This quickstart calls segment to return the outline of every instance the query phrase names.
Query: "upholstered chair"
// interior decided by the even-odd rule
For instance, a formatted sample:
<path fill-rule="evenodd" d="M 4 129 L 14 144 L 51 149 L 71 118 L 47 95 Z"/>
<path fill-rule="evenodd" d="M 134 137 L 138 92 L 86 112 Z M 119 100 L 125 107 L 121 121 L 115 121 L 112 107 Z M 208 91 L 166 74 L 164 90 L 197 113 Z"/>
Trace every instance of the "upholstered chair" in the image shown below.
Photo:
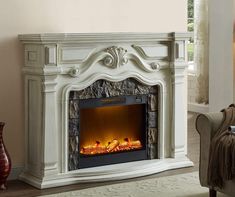
<path fill-rule="evenodd" d="M 198 132 L 200 135 L 200 157 L 199 172 L 200 182 L 203 187 L 209 187 L 210 197 L 215 197 L 217 191 L 221 192 L 230 196 L 235 196 L 235 180 L 225 182 L 224 185 L 223 189 L 215 188 L 210 188 L 207 183 L 208 161 L 209 163 L 209 153 L 211 140 L 221 124 L 223 119 L 223 115 L 222 112 L 214 113 L 202 114 L 198 115 L 197 119 L 196 120 L 196 128 Z"/>

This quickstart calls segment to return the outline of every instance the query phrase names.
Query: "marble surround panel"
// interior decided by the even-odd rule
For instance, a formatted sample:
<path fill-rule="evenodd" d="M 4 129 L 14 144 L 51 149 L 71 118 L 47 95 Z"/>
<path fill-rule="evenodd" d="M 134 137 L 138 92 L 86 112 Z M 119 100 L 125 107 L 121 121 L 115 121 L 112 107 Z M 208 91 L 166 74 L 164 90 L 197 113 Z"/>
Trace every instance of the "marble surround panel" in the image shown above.
<path fill-rule="evenodd" d="M 68 165 L 69 171 L 79 169 L 79 149 L 78 151 L 79 143 L 79 99 L 102 98 L 131 95 L 139 95 L 146 94 L 148 95 L 147 112 L 146 114 L 147 118 L 147 130 L 142 132 L 146 132 L 148 137 L 147 144 L 148 159 L 157 159 L 158 155 L 157 134 L 157 130 L 158 115 L 157 117 L 158 109 L 158 103 L 157 105 L 158 97 L 158 86 L 148 86 L 141 83 L 133 79 L 127 79 L 120 82 L 111 82 L 103 80 L 99 80 L 95 82 L 90 86 L 82 90 L 78 91 L 71 91 L 69 97 L 69 130 L 69 140 Z"/>

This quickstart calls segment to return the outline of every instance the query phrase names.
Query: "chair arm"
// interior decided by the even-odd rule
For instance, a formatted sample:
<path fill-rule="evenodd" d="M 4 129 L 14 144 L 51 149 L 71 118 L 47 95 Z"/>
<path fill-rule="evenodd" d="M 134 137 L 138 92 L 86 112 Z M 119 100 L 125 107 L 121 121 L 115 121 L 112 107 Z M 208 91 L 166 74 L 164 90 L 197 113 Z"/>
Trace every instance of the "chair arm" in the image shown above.
<path fill-rule="evenodd" d="M 197 119 L 196 120 L 196 128 L 198 132 L 200 135 L 200 154 L 199 171 L 200 181 L 202 186 L 207 186 L 207 175 L 209 158 L 210 144 L 211 140 L 215 133 L 217 131 L 223 120 L 223 113 L 221 112 L 217 112 L 219 113 L 214 113 L 202 114 L 198 115 Z"/>
<path fill-rule="evenodd" d="M 211 136 L 212 137 L 213 137 L 215 133 L 218 129 L 222 122 L 223 118 L 223 113 L 221 112 L 216 112 L 218 113 L 213 113 L 201 114 L 197 116 L 196 123 L 196 128 L 199 134 L 201 135 L 201 133 L 206 132 L 210 132 Z"/>

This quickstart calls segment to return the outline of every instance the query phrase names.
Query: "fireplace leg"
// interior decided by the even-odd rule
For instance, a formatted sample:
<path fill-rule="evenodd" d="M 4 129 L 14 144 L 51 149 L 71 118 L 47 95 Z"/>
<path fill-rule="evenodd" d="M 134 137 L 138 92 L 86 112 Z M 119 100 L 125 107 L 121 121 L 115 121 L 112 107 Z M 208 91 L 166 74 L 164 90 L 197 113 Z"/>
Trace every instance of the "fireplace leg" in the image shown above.
<path fill-rule="evenodd" d="M 213 189 L 209 189 L 209 197 L 216 197 L 217 196 L 217 192 Z"/>

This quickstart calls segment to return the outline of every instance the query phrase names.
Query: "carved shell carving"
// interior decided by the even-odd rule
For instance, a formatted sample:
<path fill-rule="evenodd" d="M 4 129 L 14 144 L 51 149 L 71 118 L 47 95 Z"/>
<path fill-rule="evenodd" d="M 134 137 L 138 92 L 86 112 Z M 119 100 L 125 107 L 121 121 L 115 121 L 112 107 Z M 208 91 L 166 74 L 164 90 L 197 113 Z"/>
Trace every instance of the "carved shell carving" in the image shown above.
<path fill-rule="evenodd" d="M 127 64 L 128 60 L 126 56 L 127 50 L 122 48 L 122 47 L 121 47 L 114 46 L 110 47 L 106 49 L 105 48 L 105 53 L 106 51 L 107 55 L 103 60 L 103 64 L 106 66 L 116 68 L 121 66 Z"/>

